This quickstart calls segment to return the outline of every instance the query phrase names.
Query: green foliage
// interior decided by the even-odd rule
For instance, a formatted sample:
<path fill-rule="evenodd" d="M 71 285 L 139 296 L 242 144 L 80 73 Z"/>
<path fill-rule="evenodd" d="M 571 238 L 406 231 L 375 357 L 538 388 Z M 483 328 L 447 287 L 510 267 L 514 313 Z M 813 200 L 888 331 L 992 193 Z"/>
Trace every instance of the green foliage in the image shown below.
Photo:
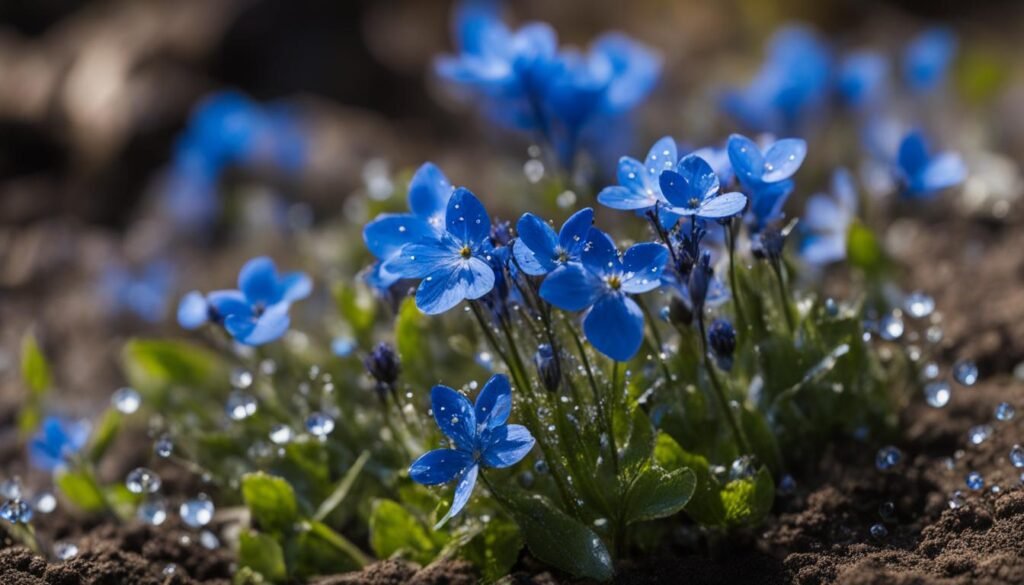
<path fill-rule="evenodd" d="M 392 500 L 380 499 L 374 502 L 369 520 L 371 548 L 379 558 L 389 558 L 400 556 L 422 564 L 430 562 L 444 546 L 446 539 L 443 533 L 430 531 L 428 525 L 418 519 L 401 504 Z"/>
<path fill-rule="evenodd" d="M 95 464 L 100 461 L 116 438 L 121 428 L 123 416 L 120 412 L 114 409 L 107 409 L 97 425 L 91 437 L 88 452 L 88 459 L 91 463 Z"/>
<path fill-rule="evenodd" d="M 256 524 L 262 529 L 277 532 L 283 532 L 289 530 L 298 520 L 298 508 L 293 488 L 286 480 L 261 472 L 246 474 L 242 479 L 241 492 L 243 500 L 250 511 Z"/>
<path fill-rule="evenodd" d="M 268 535 L 259 533 L 248 529 L 240 534 L 238 557 L 240 565 L 259 574 L 266 580 L 276 583 L 284 582 L 287 577 L 287 570 L 283 551 L 277 540 Z"/>
<path fill-rule="evenodd" d="M 101 488 L 97 483 L 95 478 L 90 472 L 83 470 L 66 470 L 57 473 L 54 479 L 55 485 L 69 502 L 84 512 L 96 513 L 108 510 L 108 503 Z"/>
<path fill-rule="evenodd" d="M 371 345 L 372 335 L 377 316 L 377 304 L 372 294 L 365 285 L 360 282 L 350 284 L 339 281 L 334 286 L 332 290 L 335 303 L 341 316 L 351 328 L 356 339 L 364 346 Z"/>
<path fill-rule="evenodd" d="M 517 560 L 524 543 L 519 529 L 516 524 L 501 517 L 496 517 L 483 524 L 482 529 L 475 531 L 468 542 L 460 543 L 460 555 L 471 562 L 481 570 L 483 583 L 493 583 L 506 576 Z"/>
<path fill-rule="evenodd" d="M 152 399 L 154 408 L 162 409 L 175 400 L 190 400 L 197 392 L 222 390 L 224 382 L 228 376 L 227 368 L 219 354 L 185 341 L 171 340 L 133 339 L 126 344 L 122 354 L 123 369 L 133 387 Z M 176 388 L 182 388 L 183 392 L 170 392 Z M 202 409 L 195 409 L 199 414 Z"/>
<path fill-rule="evenodd" d="M 655 465 L 643 471 L 632 484 L 628 493 L 625 517 L 628 524 L 668 517 L 677 513 L 684 508 L 694 494 L 697 483 L 697 475 L 688 468 L 677 468 L 669 472 Z"/>
<path fill-rule="evenodd" d="M 850 226 L 847 238 L 847 250 L 849 265 L 862 270 L 869 275 L 877 276 L 884 270 L 886 263 L 884 252 L 881 245 L 871 230 L 861 222 L 856 221 Z"/>
<path fill-rule="evenodd" d="M 735 479 L 723 485 L 720 493 L 725 512 L 725 522 L 727 526 L 732 527 L 744 525 L 757 525 L 765 518 L 770 511 L 774 498 L 774 485 L 770 472 L 763 467 L 751 478 Z"/>
<path fill-rule="evenodd" d="M 42 410 L 45 397 L 52 384 L 52 378 L 49 365 L 39 346 L 35 336 L 30 332 L 26 332 L 22 339 L 21 348 L 21 376 L 28 392 L 26 399 L 19 413 L 18 423 L 19 429 L 23 436 L 29 434 L 38 427 L 42 419 Z"/>

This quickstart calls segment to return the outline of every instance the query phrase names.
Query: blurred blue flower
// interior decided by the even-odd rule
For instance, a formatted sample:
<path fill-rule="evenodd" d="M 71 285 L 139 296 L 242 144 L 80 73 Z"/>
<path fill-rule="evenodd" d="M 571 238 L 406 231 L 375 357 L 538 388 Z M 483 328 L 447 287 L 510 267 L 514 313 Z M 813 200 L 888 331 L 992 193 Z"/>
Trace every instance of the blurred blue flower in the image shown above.
<path fill-rule="evenodd" d="M 217 192 L 217 185 L 223 172 L 233 166 L 273 168 L 288 173 L 298 172 L 304 167 L 308 158 L 308 138 L 302 118 L 293 108 L 278 105 L 264 106 L 235 91 L 224 91 L 210 95 L 197 106 L 186 129 L 176 142 L 174 156 L 164 188 L 163 201 L 164 207 L 177 224 L 192 228 L 207 226 L 219 216 L 221 207 Z"/>
<path fill-rule="evenodd" d="M 598 351 L 617 361 L 627 361 L 635 355 L 643 341 L 644 318 L 641 309 L 629 295 L 645 293 L 661 286 L 661 275 L 668 259 L 668 249 L 658 243 L 640 243 L 629 248 L 621 258 L 611 238 L 599 230 L 591 227 L 583 250 L 581 263 L 567 263 L 557 268 L 546 277 L 540 289 L 541 298 L 564 310 L 575 311 L 589 309 L 583 321 L 585 336 Z"/>
<path fill-rule="evenodd" d="M 491 120 L 505 127 L 538 133 L 553 147 L 564 165 L 570 165 L 588 130 L 626 114 L 647 97 L 660 77 L 661 60 L 653 51 L 619 33 L 609 33 L 596 40 L 586 54 L 572 49 L 559 50 L 555 31 L 546 23 L 529 23 L 513 32 L 501 21 L 496 3 L 470 0 L 460 4 L 454 15 L 458 54 L 439 57 L 434 64 L 437 74 L 457 90 L 474 100 Z"/>
<path fill-rule="evenodd" d="M 289 311 L 291 303 L 306 298 L 312 291 L 312 281 L 305 273 L 293 272 L 279 275 L 273 261 L 266 257 L 257 257 L 247 262 L 240 271 L 237 290 L 226 290 L 214 291 L 204 297 L 194 290 L 183 297 L 178 307 L 178 321 L 181 326 L 188 329 L 194 329 L 209 321 L 219 323 L 238 341 L 247 345 L 261 345 L 275 340 L 284 334 L 290 325 Z"/>
<path fill-rule="evenodd" d="M 431 391 L 432 411 L 437 425 L 450 441 L 451 447 L 430 451 L 419 457 L 409 468 L 410 479 L 425 485 L 436 485 L 458 480 L 452 506 L 435 528 L 439 527 L 462 510 L 470 498 L 481 466 L 493 468 L 507 468 L 521 461 L 533 447 L 535 441 L 528 429 L 520 424 L 507 424 L 512 408 L 511 388 L 505 375 L 495 375 L 490 378 L 478 395 L 475 406 L 462 394 L 451 388 L 441 385 L 435 386 Z"/>
<path fill-rule="evenodd" d="M 532 213 L 525 213 L 517 223 L 518 238 L 513 244 L 513 253 L 519 268 L 524 272 L 532 276 L 547 274 L 562 264 L 580 261 L 586 237 L 593 222 L 594 211 L 590 208 L 585 208 L 572 215 L 563 225 L 557 235 L 551 226 Z"/>
<path fill-rule="evenodd" d="M 957 185 L 965 180 L 967 173 L 967 168 L 959 154 L 952 152 L 943 152 L 933 156 L 922 133 L 918 131 L 911 131 L 900 144 L 896 162 L 896 174 L 903 187 L 902 194 L 910 198 L 922 198 L 930 196 L 943 189 Z"/>
<path fill-rule="evenodd" d="M 829 49 L 810 28 L 799 26 L 788 26 L 777 31 L 768 43 L 766 59 L 760 70 L 744 89 L 726 91 L 721 98 L 721 106 L 727 113 L 750 130 L 757 132 L 798 133 L 806 120 L 827 101 L 830 91 L 832 69 Z"/>
<path fill-rule="evenodd" d="M 408 192 L 409 213 L 383 213 L 366 225 L 363 232 L 363 239 L 371 253 L 379 260 L 370 271 L 367 277 L 369 283 L 377 289 L 387 289 L 400 279 L 399 275 L 389 272 L 383 268 L 385 262 L 397 256 L 403 246 L 427 237 L 439 235 L 443 230 L 445 210 L 454 190 L 451 183 L 440 169 L 432 163 L 426 162 L 418 169 L 409 183 Z"/>
<path fill-rule="evenodd" d="M 448 201 L 445 216 L 445 229 L 426 235 L 417 242 L 405 245 L 398 254 L 385 261 L 382 269 L 401 278 L 421 279 L 416 294 L 416 305 L 427 314 L 443 313 L 465 300 L 480 299 L 495 287 L 496 274 L 491 264 L 493 246 L 489 237 L 491 225 L 486 209 L 470 191 L 459 187 Z"/>
<path fill-rule="evenodd" d="M 807 202 L 805 212 L 800 225 L 805 234 L 801 244 L 800 254 L 807 263 L 816 266 L 822 266 L 845 259 L 849 227 L 856 218 L 857 208 L 857 195 L 851 174 L 845 169 L 840 168 L 833 173 L 831 190 L 829 194 L 820 193 L 812 196 Z"/>
<path fill-rule="evenodd" d="M 619 185 L 606 187 L 598 194 L 598 202 L 607 207 L 620 210 L 632 210 L 640 213 L 653 212 L 657 214 L 663 228 L 668 229 L 674 226 L 680 216 L 669 211 L 670 204 L 661 191 L 660 177 L 663 171 L 674 170 L 679 159 L 675 139 L 666 136 L 657 141 L 648 152 L 643 162 L 624 155 L 619 161 L 617 175 Z"/>
<path fill-rule="evenodd" d="M 749 218 L 754 230 L 759 232 L 766 224 L 782 217 L 781 209 L 793 188 L 793 182 L 790 178 L 800 167 L 806 154 L 806 142 L 801 139 L 784 139 L 774 142 L 764 150 L 748 138 L 738 134 L 732 134 L 729 139 L 727 148 L 732 166 L 739 181 L 751 199 Z"/>
<path fill-rule="evenodd" d="M 702 219 L 721 219 L 731 217 L 743 211 L 747 201 L 746 196 L 738 192 L 720 193 L 720 185 L 717 173 L 705 160 L 696 155 L 691 154 L 680 160 L 675 170 L 666 170 L 661 173 L 659 181 L 663 195 L 669 202 L 670 212 L 682 216 L 689 216 Z"/>
<path fill-rule="evenodd" d="M 885 56 L 875 51 L 864 50 L 854 52 L 844 56 L 838 67 L 836 83 L 837 90 L 843 101 L 853 109 L 863 111 L 873 109 L 885 100 L 888 88 L 887 83 L 889 72 L 889 63 Z"/>
<path fill-rule="evenodd" d="M 75 421 L 49 416 L 43 420 L 39 430 L 28 442 L 28 453 L 30 463 L 38 469 L 50 472 L 57 470 L 65 466 L 70 458 L 74 456 L 84 448 L 88 440 L 91 430 L 91 425 L 85 420 Z"/>
<path fill-rule="evenodd" d="M 129 312 L 149 322 L 157 322 L 163 319 L 167 312 L 173 286 L 174 268 L 168 261 L 158 260 L 145 265 L 140 271 L 132 271 L 117 263 L 109 263 L 101 274 L 99 285 L 101 294 L 112 311 L 118 312 L 122 311 Z"/>
<path fill-rule="evenodd" d="M 926 93 L 942 85 L 956 54 L 958 42 L 952 30 L 940 27 L 927 30 L 916 37 L 906 46 L 903 56 L 903 76 L 906 84 L 914 93 Z"/>

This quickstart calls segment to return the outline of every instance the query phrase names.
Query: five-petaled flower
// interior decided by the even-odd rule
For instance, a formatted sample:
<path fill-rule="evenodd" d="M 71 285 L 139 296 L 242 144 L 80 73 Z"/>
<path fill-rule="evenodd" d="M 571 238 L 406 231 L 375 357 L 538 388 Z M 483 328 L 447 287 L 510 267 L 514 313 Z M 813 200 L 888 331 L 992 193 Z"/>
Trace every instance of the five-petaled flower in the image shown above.
<path fill-rule="evenodd" d="M 491 377 L 478 395 L 475 406 L 463 395 L 450 387 L 439 385 L 432 388 L 431 397 L 433 415 L 440 429 L 451 440 L 451 447 L 433 450 L 419 457 L 410 467 L 409 474 L 414 481 L 426 485 L 436 485 L 458 480 L 452 505 L 447 513 L 438 523 L 438 527 L 462 510 L 470 498 L 478 476 L 480 466 L 492 468 L 506 468 L 519 462 L 530 452 L 535 441 L 527 428 L 521 425 L 507 423 L 512 407 L 511 389 L 507 377 L 499 374 Z"/>
<path fill-rule="evenodd" d="M 668 249 L 658 243 L 641 243 L 633 246 L 620 258 L 614 243 L 608 235 L 592 227 L 589 232 L 580 263 L 569 263 L 559 267 L 546 277 L 540 289 L 540 296 L 553 305 L 568 311 L 589 310 L 583 321 L 585 336 L 598 351 L 617 361 L 627 361 L 635 355 L 643 341 L 644 318 L 641 309 L 629 295 L 645 293 L 661 286 L 661 275 L 668 258 Z"/>
<path fill-rule="evenodd" d="M 653 211 L 658 213 L 664 227 L 669 228 L 679 219 L 678 215 L 670 213 L 667 209 L 671 205 L 662 193 L 660 178 L 662 172 L 675 169 L 678 159 L 678 152 L 675 140 L 666 136 L 657 141 L 648 152 L 643 162 L 627 156 L 621 157 L 618 164 L 617 177 L 619 185 L 606 187 L 598 195 L 598 201 L 607 207 L 620 210 L 634 210 L 640 212 Z"/>
<path fill-rule="evenodd" d="M 383 270 L 403 278 L 422 279 L 416 293 L 416 304 L 426 314 L 440 314 L 454 307 L 464 300 L 480 299 L 494 288 L 496 277 L 491 262 L 493 247 L 490 237 L 491 222 L 485 208 L 471 191 L 459 187 L 448 201 L 445 216 L 445 228 L 403 247 L 399 254 L 384 262 Z"/>
<path fill-rule="evenodd" d="M 680 160 L 675 170 L 667 170 L 662 172 L 659 180 L 662 193 L 669 203 L 671 212 L 683 216 L 692 216 L 703 219 L 719 219 L 731 217 L 741 212 L 746 205 L 747 197 L 738 192 L 719 193 L 720 187 L 719 178 L 714 169 L 701 157 L 691 154 Z"/>
<path fill-rule="evenodd" d="M 793 182 L 790 178 L 799 168 L 805 158 L 807 149 L 805 140 L 793 138 L 778 140 L 763 150 L 747 137 L 734 133 L 729 139 L 727 147 L 730 160 L 736 176 L 751 198 L 750 213 L 752 226 L 755 232 L 761 230 L 765 225 L 781 218 L 781 209 L 793 188 Z"/>
<path fill-rule="evenodd" d="M 911 198 L 927 197 L 943 189 L 954 186 L 964 181 L 968 170 L 959 154 L 952 152 L 943 152 L 933 156 L 922 133 L 914 131 L 903 138 L 899 147 L 896 164 L 896 174 L 902 185 L 904 195 Z"/>
<path fill-rule="evenodd" d="M 363 237 L 368 249 L 379 260 L 370 271 L 367 279 L 372 286 L 379 289 L 386 289 L 398 281 L 400 277 L 383 269 L 383 263 L 397 256 L 403 246 L 440 233 L 444 227 L 445 210 L 455 188 L 440 169 L 434 163 L 426 162 L 416 172 L 408 185 L 408 201 L 410 213 L 383 213 L 366 225 L 363 232 Z"/>
<path fill-rule="evenodd" d="M 279 275 L 273 261 L 266 257 L 257 257 L 247 262 L 240 271 L 237 290 L 222 290 L 212 292 L 204 296 L 194 291 L 185 295 L 179 305 L 178 321 L 185 328 L 194 330 L 209 320 L 220 324 L 238 341 L 247 345 L 261 345 L 277 339 L 286 332 L 290 324 L 289 310 L 292 302 L 305 298 L 311 293 L 312 283 L 306 273 L 294 272 Z"/>
<path fill-rule="evenodd" d="M 519 268 L 527 274 L 534 276 L 545 275 L 565 263 L 580 261 L 587 234 L 593 223 L 593 210 L 588 207 L 577 212 L 567 219 L 557 235 L 550 225 L 531 213 L 524 214 L 517 223 L 518 238 L 513 245 L 513 254 Z"/>
<path fill-rule="evenodd" d="M 62 419 L 54 416 L 49 416 L 43 420 L 39 430 L 30 440 L 28 444 L 28 451 L 30 463 L 38 469 L 52 472 L 65 466 L 70 458 L 74 456 L 84 448 L 88 440 L 91 430 L 90 422 L 83 420 L 79 421 Z"/>

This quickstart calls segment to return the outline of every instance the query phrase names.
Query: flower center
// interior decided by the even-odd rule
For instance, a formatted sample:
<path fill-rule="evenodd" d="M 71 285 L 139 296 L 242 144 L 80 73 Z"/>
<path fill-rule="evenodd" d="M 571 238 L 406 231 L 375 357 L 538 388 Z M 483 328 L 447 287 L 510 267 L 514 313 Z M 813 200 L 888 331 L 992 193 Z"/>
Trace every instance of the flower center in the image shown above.
<path fill-rule="evenodd" d="M 622 283 L 621 279 L 618 275 L 614 275 L 607 278 L 606 282 L 609 287 L 613 290 L 620 290 Z"/>
<path fill-rule="evenodd" d="M 569 259 L 569 255 L 567 251 L 563 249 L 559 248 L 556 251 L 555 260 L 560 263 L 566 263 Z"/>
<path fill-rule="evenodd" d="M 688 205 L 691 209 L 695 209 L 699 207 L 700 203 L 699 199 L 697 198 L 692 198 L 688 201 Z"/>
<path fill-rule="evenodd" d="M 471 257 L 472 253 L 471 249 L 468 245 L 464 245 L 459 251 L 459 255 L 464 259 L 468 259 Z"/>

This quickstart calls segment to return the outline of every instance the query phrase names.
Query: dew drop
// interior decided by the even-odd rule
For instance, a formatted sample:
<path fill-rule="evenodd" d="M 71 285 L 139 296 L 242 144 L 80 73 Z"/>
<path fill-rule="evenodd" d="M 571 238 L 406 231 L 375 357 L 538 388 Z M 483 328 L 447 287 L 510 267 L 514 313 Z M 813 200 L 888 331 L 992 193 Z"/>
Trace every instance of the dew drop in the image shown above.
<path fill-rule="evenodd" d="M 137 494 L 141 494 L 145 493 L 149 494 L 157 492 L 161 486 L 161 478 L 154 471 L 142 467 L 138 467 L 129 472 L 125 480 L 125 485 L 131 493 Z"/>
<path fill-rule="evenodd" d="M 877 540 L 882 540 L 888 536 L 888 530 L 883 524 L 879 523 L 874 523 L 870 528 L 870 532 L 871 536 Z"/>
<path fill-rule="evenodd" d="M 984 486 L 984 478 L 978 471 L 973 471 L 968 473 L 965 479 L 965 483 L 970 490 L 974 491 L 980 491 Z"/>
<path fill-rule="evenodd" d="M 141 396 L 136 390 L 130 387 L 123 387 L 115 391 L 111 398 L 111 403 L 115 409 L 124 414 L 131 414 L 137 411 L 141 404 Z"/>
<path fill-rule="evenodd" d="M 905 330 L 905 326 L 903 320 L 899 314 L 896 313 L 885 316 L 880 323 L 880 334 L 883 339 L 890 341 L 897 340 L 903 336 Z"/>
<path fill-rule="evenodd" d="M 530 183 L 537 183 L 544 177 L 545 169 L 543 162 L 537 159 L 530 159 L 524 163 L 523 170 L 525 176 Z"/>
<path fill-rule="evenodd" d="M 216 535 L 210 530 L 203 530 L 199 536 L 199 543 L 205 548 L 209 550 L 217 550 L 221 545 L 220 541 Z"/>
<path fill-rule="evenodd" d="M 876 455 L 875 464 L 876 468 L 880 471 L 886 471 L 891 469 L 898 465 L 902 459 L 902 453 L 896 446 L 888 445 L 879 449 Z"/>
<path fill-rule="evenodd" d="M 968 432 L 968 439 L 971 444 L 976 446 L 985 442 L 992 434 L 994 429 L 991 425 L 985 424 L 983 425 L 977 425 L 970 428 Z"/>
<path fill-rule="evenodd" d="M 171 456 L 173 452 L 174 444 L 170 437 L 166 435 L 162 435 L 154 445 L 154 451 L 156 455 L 162 458 L 167 458 Z"/>
<path fill-rule="evenodd" d="M 225 407 L 227 415 L 231 420 L 238 421 L 246 419 L 256 413 L 257 409 L 257 402 L 253 396 L 245 392 L 236 390 L 231 392 L 228 397 Z"/>
<path fill-rule="evenodd" d="M 321 412 L 313 412 L 305 419 L 305 428 L 310 434 L 318 438 L 324 438 L 334 430 L 335 426 L 335 422 L 333 418 L 326 414 Z"/>
<path fill-rule="evenodd" d="M 935 306 L 934 299 L 928 295 L 920 291 L 916 291 L 905 297 L 903 306 L 906 312 L 912 317 L 916 319 L 920 319 L 929 316 L 934 312 Z"/>
<path fill-rule="evenodd" d="M 32 506 L 20 499 L 13 499 L 5 502 L 0 508 L 0 518 L 12 524 L 22 523 L 26 524 L 31 521 L 33 514 Z"/>
<path fill-rule="evenodd" d="M 79 552 L 77 545 L 67 542 L 56 542 L 53 546 L 53 554 L 59 561 L 67 561 L 77 556 Z"/>
<path fill-rule="evenodd" d="M 951 496 L 948 502 L 950 509 L 959 509 L 965 504 L 966 498 L 963 492 L 959 490 L 955 490 Z"/>
<path fill-rule="evenodd" d="M 1020 444 L 1016 444 L 1010 449 L 1009 456 L 1010 461 L 1015 468 L 1024 468 L 1024 448 Z"/>
<path fill-rule="evenodd" d="M 979 374 L 977 366 L 973 361 L 965 360 L 961 360 L 956 363 L 953 368 L 953 375 L 957 382 L 964 386 L 971 387 L 978 381 Z"/>
<path fill-rule="evenodd" d="M 136 514 L 137 518 L 146 524 L 153 526 L 160 526 L 166 521 L 167 515 L 167 508 L 165 500 L 161 498 L 155 498 L 146 501 L 139 505 Z"/>
<path fill-rule="evenodd" d="M 928 405 L 934 408 L 942 408 L 946 406 L 950 400 L 951 396 L 951 387 L 949 383 L 944 380 L 928 382 L 923 389 L 926 401 Z"/>
<path fill-rule="evenodd" d="M 232 387 L 236 389 L 243 390 L 249 388 L 253 382 L 253 375 L 249 370 L 242 368 L 234 368 L 230 375 L 230 382 Z"/>
<path fill-rule="evenodd" d="M 32 500 L 32 505 L 35 510 L 36 511 L 42 514 L 50 514 L 55 510 L 58 504 L 56 497 L 52 492 L 44 491 L 36 494 Z"/>
<path fill-rule="evenodd" d="M 294 432 L 291 427 L 285 424 L 276 424 L 271 427 L 269 434 L 270 441 L 278 445 L 282 445 L 290 443 L 294 437 Z"/>
<path fill-rule="evenodd" d="M 200 494 L 197 498 L 191 499 L 182 503 L 179 509 L 179 513 L 183 522 L 187 525 L 193 528 L 197 528 L 208 525 L 213 517 L 215 509 L 214 505 L 205 494 Z"/>
<path fill-rule="evenodd" d="M 995 418 L 999 421 L 1004 422 L 1012 420 L 1015 416 L 1015 407 L 1007 402 L 1002 402 L 997 405 L 994 412 Z"/>

